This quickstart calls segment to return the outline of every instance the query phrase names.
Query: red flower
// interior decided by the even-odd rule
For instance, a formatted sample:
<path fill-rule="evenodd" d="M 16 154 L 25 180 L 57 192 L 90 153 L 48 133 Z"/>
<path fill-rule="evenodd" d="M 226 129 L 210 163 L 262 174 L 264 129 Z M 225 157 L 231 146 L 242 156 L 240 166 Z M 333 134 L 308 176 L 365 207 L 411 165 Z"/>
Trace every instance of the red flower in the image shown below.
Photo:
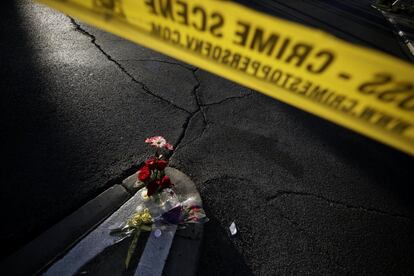
<path fill-rule="evenodd" d="M 168 176 L 164 176 L 161 180 L 159 179 L 151 181 L 146 187 L 147 189 L 147 196 L 151 196 L 156 193 L 159 189 L 162 189 L 167 188 L 172 186 L 172 184 L 169 177 Z"/>
<path fill-rule="evenodd" d="M 164 170 L 168 164 L 168 161 L 160 159 L 161 160 L 157 160 L 156 163 L 157 163 L 156 165 L 157 169 L 162 170 Z"/>
<path fill-rule="evenodd" d="M 164 176 L 161 180 L 160 186 L 162 187 L 160 188 L 167 188 L 172 186 L 172 184 L 169 177 L 168 176 Z"/>
<path fill-rule="evenodd" d="M 156 165 L 156 162 L 155 157 L 154 159 L 153 157 L 145 161 L 145 165 L 149 167 L 150 169 L 154 169 Z"/>
<path fill-rule="evenodd" d="M 147 187 L 147 196 L 151 196 L 158 190 L 159 186 L 159 180 L 155 180 L 157 181 L 153 181 L 149 183 L 146 187 Z"/>
<path fill-rule="evenodd" d="M 138 175 L 138 179 L 143 182 L 145 182 L 149 180 L 151 176 L 151 172 L 148 166 L 146 165 L 144 166 L 139 170 Z"/>

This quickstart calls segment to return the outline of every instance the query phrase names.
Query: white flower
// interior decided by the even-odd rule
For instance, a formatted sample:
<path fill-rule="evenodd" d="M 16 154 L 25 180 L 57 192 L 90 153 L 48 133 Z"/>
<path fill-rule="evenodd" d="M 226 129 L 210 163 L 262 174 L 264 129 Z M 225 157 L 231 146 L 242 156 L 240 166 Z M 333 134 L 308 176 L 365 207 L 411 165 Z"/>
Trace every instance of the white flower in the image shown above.
<path fill-rule="evenodd" d="M 145 143 L 152 144 L 150 145 L 159 148 L 163 148 L 166 144 L 167 142 L 165 138 L 161 136 L 153 136 L 155 137 L 147 138 L 145 141 Z"/>
<path fill-rule="evenodd" d="M 145 141 L 145 143 L 147 143 L 157 148 L 164 148 L 169 150 L 173 150 L 173 146 L 169 143 L 168 143 L 164 137 L 160 136 L 156 136 L 148 138 Z"/>

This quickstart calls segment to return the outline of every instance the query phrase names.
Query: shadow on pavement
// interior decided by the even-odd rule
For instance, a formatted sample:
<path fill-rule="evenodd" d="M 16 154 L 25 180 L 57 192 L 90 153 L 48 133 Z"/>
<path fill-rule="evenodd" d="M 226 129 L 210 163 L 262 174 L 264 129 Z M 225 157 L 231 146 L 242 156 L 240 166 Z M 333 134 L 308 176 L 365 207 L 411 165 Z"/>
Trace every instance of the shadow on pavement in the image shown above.
<path fill-rule="evenodd" d="M 142 232 L 137 244 L 137 247 L 131 260 L 128 270 L 125 270 L 125 261 L 128 250 L 132 240 L 132 238 L 130 237 L 104 250 L 104 251 L 82 267 L 75 275 L 86 275 L 103 276 L 107 275 L 116 276 L 133 276 L 138 264 L 141 255 L 145 248 L 146 243 L 150 234 L 149 232 Z"/>
<path fill-rule="evenodd" d="M 227 231 L 221 227 L 219 221 L 213 216 L 209 215 L 210 221 L 205 224 L 205 228 L 202 254 L 201 254 L 198 272 L 198 276 L 223 275 L 254 275 L 245 262 L 244 258 L 235 248 Z M 212 213 L 206 208 L 207 215 Z"/>
<path fill-rule="evenodd" d="M 390 198 L 396 197 L 408 207 L 413 210 L 414 204 L 412 197 L 414 189 L 410 180 L 412 171 L 414 167 L 414 158 L 404 153 L 346 129 L 312 116 L 304 116 L 303 119 L 308 128 L 326 145 L 326 150 L 334 153 L 337 158 L 343 159 L 345 164 L 350 164 L 366 175 L 377 186 L 390 192 Z"/>
<path fill-rule="evenodd" d="M 70 150 L 63 152 L 56 147 L 57 141 L 63 137 L 56 137 L 57 122 L 54 118 L 57 108 L 49 103 L 47 96 L 48 78 L 43 74 L 52 72 L 44 72 L 39 66 L 40 60 L 35 56 L 36 51 L 27 31 L 30 27 L 29 17 L 22 15 L 23 3 L 15 1 L 6 1 L 2 6 L 0 18 L 0 29 L 2 40 L 0 44 L 0 58 L 1 62 L 0 73 L 0 90 L 2 141 L 2 157 L 3 161 L 1 181 L 0 202 L 2 211 L 0 237 L 1 248 L 0 253 L 0 259 L 8 255 L 33 238 L 60 217 L 55 197 L 59 192 L 59 180 L 68 176 L 65 164 L 60 157 L 65 153 L 70 154 Z"/>

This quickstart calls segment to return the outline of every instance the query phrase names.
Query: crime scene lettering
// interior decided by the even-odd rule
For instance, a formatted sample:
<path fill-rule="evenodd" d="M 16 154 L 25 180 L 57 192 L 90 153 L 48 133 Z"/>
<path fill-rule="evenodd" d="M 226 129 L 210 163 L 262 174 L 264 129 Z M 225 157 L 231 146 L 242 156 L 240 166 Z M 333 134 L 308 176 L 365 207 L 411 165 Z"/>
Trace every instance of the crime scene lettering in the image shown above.
<path fill-rule="evenodd" d="M 304 66 L 307 71 L 311 73 L 318 74 L 325 72 L 334 61 L 335 56 L 332 51 L 324 49 L 316 49 L 315 46 L 309 43 L 297 42 L 293 42 L 293 39 L 289 37 L 283 37 L 278 33 L 266 31 L 264 28 L 258 27 L 254 27 L 249 23 L 241 21 L 237 21 L 237 28 L 235 32 L 233 43 L 240 46 L 247 47 L 250 49 L 273 58 L 298 67 Z"/>
<path fill-rule="evenodd" d="M 414 156 L 414 97 L 413 66 L 407 63 L 373 49 L 352 44 L 314 29 L 255 11 L 232 1 L 176 0 L 130 0 L 114 1 L 122 5 L 122 12 L 113 12 L 115 5 L 104 9 L 96 5 L 96 0 L 72 0 L 68 1 L 52 0 L 38 0 L 113 33 L 142 45 L 217 74 L 261 92 L 269 96 L 353 130 L 410 154 Z M 112 9 L 109 17 L 107 9 Z"/>
<path fill-rule="evenodd" d="M 145 0 L 145 5 L 147 6 L 149 13 L 183 25 L 188 26 L 200 32 L 208 32 L 215 37 L 219 38 L 223 36 L 222 29 L 224 22 L 224 16 L 218 12 L 214 12 L 208 13 L 203 7 L 196 5 L 190 6 L 185 0 Z"/>
<path fill-rule="evenodd" d="M 186 34 L 182 34 L 177 30 L 168 26 L 152 23 L 151 28 L 151 33 L 156 36 L 186 50 L 232 69 L 259 80 L 267 82 L 285 91 L 307 99 L 324 107 L 366 122 L 376 127 L 384 129 L 398 135 L 404 135 L 412 126 L 409 122 L 378 110 L 372 107 L 367 107 L 360 103 L 357 99 L 350 97 L 344 93 L 340 93 L 326 87 L 322 84 L 318 84 L 308 79 L 304 79 L 291 72 L 283 70 L 273 64 L 266 64 L 256 59 L 229 48 L 224 48 L 220 45 Z M 376 93 L 386 100 L 391 100 L 391 95 L 389 90 L 376 91 L 380 86 L 391 82 L 392 78 L 388 76 L 379 75 L 374 80 L 362 83 L 359 87 L 360 91 L 368 95 Z M 295 44 L 298 46 L 293 46 L 293 54 L 291 53 L 286 56 L 288 61 L 295 59 L 296 52 L 295 47 L 302 47 L 303 44 Z M 265 49 L 263 45 L 259 43 L 258 49 Z M 325 54 L 321 50 L 320 55 Z"/>
<path fill-rule="evenodd" d="M 363 83 L 359 85 L 358 90 L 361 93 L 367 95 L 372 95 L 382 102 L 389 103 L 393 103 L 399 108 L 406 111 L 414 111 L 414 83 L 398 81 L 395 81 L 392 75 L 385 73 L 378 73 L 374 75 L 374 79 Z"/>
<path fill-rule="evenodd" d="M 160 25 L 158 25 L 154 23 L 152 23 L 151 26 L 151 33 L 165 40 L 173 43 L 174 44 L 180 44 L 181 42 L 181 36 L 180 32 L 176 30 L 172 30 L 171 28 L 164 28 Z"/>

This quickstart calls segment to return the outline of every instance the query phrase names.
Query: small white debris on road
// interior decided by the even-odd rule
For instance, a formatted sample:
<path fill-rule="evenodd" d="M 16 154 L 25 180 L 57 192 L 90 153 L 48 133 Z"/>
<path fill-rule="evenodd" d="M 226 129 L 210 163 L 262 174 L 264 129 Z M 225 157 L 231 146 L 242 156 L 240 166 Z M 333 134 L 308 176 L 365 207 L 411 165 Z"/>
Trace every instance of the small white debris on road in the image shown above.
<path fill-rule="evenodd" d="M 236 235 L 238 231 L 234 221 L 233 221 L 230 226 L 229 229 L 232 236 Z"/>

